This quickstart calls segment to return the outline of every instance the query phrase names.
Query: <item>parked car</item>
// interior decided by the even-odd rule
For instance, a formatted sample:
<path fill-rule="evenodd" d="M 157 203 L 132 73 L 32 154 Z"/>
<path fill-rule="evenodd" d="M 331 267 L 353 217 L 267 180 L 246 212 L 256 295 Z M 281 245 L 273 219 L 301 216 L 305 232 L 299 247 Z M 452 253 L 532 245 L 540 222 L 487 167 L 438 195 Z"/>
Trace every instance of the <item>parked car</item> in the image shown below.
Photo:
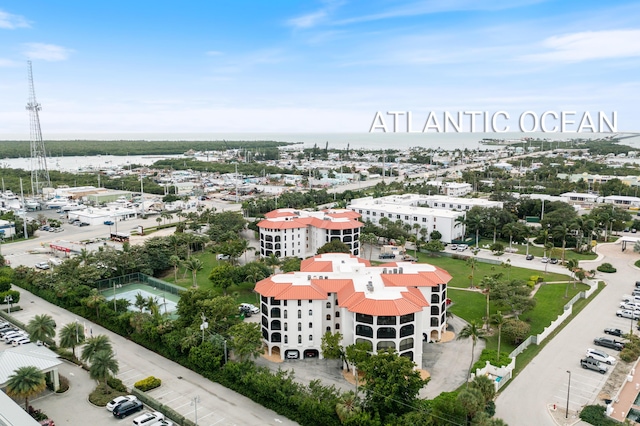
<path fill-rule="evenodd" d="M 249 303 L 243 303 L 239 306 L 242 308 L 247 309 L 253 314 L 257 314 L 260 313 L 260 309 L 254 305 Z"/>
<path fill-rule="evenodd" d="M 128 395 L 124 396 L 120 396 L 115 398 L 108 403 L 107 402 L 106 408 L 109 412 L 113 412 L 114 408 L 119 405 L 125 402 L 137 400 L 137 397 L 133 395 Z"/>
<path fill-rule="evenodd" d="M 594 338 L 594 344 L 616 350 L 621 351 L 624 347 L 624 343 L 620 341 L 610 338 L 604 337 Z"/>
<path fill-rule="evenodd" d="M 609 355 L 603 351 L 597 349 L 589 348 L 586 351 L 586 353 L 587 357 L 591 357 L 597 360 L 602 363 L 608 364 L 609 365 L 613 365 L 616 361 L 616 360 L 613 356 Z"/>
<path fill-rule="evenodd" d="M 620 302 L 619 307 L 623 309 L 624 310 L 640 310 L 640 304 L 633 302 Z"/>
<path fill-rule="evenodd" d="M 549 263 L 554 264 L 558 264 L 558 260 L 557 258 L 553 258 L 553 257 L 549 259 Z"/>
<path fill-rule="evenodd" d="M 121 419 L 133 413 L 140 411 L 144 408 L 143 404 L 138 400 L 136 400 L 125 402 L 118 405 L 114 408 L 112 412 L 113 416 Z"/>
<path fill-rule="evenodd" d="M 448 247 L 452 250 L 455 251 L 457 251 L 457 247 L 458 248 L 457 244 L 452 244 Z"/>
<path fill-rule="evenodd" d="M 18 346 L 26 344 L 31 342 L 29 337 L 23 336 L 24 337 L 17 338 L 12 340 L 11 343 L 14 346 Z"/>
<path fill-rule="evenodd" d="M 459 252 L 463 252 L 463 251 L 467 250 L 468 246 L 469 245 L 463 244 L 459 244 L 457 247 L 457 251 Z"/>
<path fill-rule="evenodd" d="M 541 260 L 542 263 L 548 263 L 549 261 L 549 257 L 548 259 L 545 255 L 545 257 L 542 257 Z"/>
<path fill-rule="evenodd" d="M 608 370 L 606 366 L 602 365 L 599 361 L 591 357 L 586 357 L 580 361 L 581 366 L 585 369 L 589 369 L 600 372 L 601 374 L 605 374 Z"/>
<path fill-rule="evenodd" d="M 224 254 L 217 254 L 216 257 L 217 260 L 228 260 L 229 258 L 229 256 Z"/>
<path fill-rule="evenodd" d="M 529 254 L 527 255 L 526 256 L 526 260 L 532 260 L 534 259 L 534 255 L 530 254 Z"/>
<path fill-rule="evenodd" d="M 114 225 L 114 222 L 110 220 L 107 220 L 102 223 L 105 225 Z"/>
<path fill-rule="evenodd" d="M 46 270 L 50 269 L 50 266 L 48 262 L 39 262 L 34 265 L 36 269 Z"/>
<path fill-rule="evenodd" d="M 638 288 L 640 288 L 640 281 L 636 281 L 635 283 L 635 287 Z"/>
<path fill-rule="evenodd" d="M 151 413 L 145 413 L 137 417 L 133 421 L 133 426 L 148 426 L 155 423 L 159 420 L 163 420 L 165 418 L 163 414 L 159 412 L 155 412 Z"/>
<path fill-rule="evenodd" d="M 174 424 L 172 421 L 165 419 L 161 419 L 163 420 L 158 420 L 158 421 L 148 426 L 174 426 Z"/>
<path fill-rule="evenodd" d="M 395 259 L 396 255 L 392 253 L 383 253 L 378 256 L 379 259 Z"/>
<path fill-rule="evenodd" d="M 640 318 L 640 311 L 637 311 L 629 309 L 621 309 L 616 312 L 616 316 L 620 317 L 625 318 L 636 320 Z"/>
<path fill-rule="evenodd" d="M 623 335 L 627 334 L 620 329 L 616 328 L 605 328 L 604 331 L 605 334 L 614 335 L 612 336 L 620 337 L 625 336 Z"/>
<path fill-rule="evenodd" d="M 81 222 L 77 225 L 80 227 L 90 226 L 90 224 L 86 222 Z"/>

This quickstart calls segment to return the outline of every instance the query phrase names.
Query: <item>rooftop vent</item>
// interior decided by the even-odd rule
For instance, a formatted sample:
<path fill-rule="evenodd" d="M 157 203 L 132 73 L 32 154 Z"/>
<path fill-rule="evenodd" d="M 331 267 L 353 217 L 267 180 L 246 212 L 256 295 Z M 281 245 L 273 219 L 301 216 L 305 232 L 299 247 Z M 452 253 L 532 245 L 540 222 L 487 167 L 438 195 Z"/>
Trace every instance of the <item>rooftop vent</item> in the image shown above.
<path fill-rule="evenodd" d="M 367 289 L 369 292 L 373 292 L 374 290 L 372 281 L 369 281 L 367 284 Z"/>
<path fill-rule="evenodd" d="M 396 268 L 393 269 L 393 274 L 397 274 L 398 273 L 398 269 Z"/>
<path fill-rule="evenodd" d="M 383 272 L 381 273 L 386 274 L 387 274 L 387 268 L 383 268 Z"/>
<path fill-rule="evenodd" d="M 307 278 L 308 281 L 311 280 L 311 275 L 308 275 Z"/>
<path fill-rule="evenodd" d="M 403 267 L 399 267 L 398 272 L 399 274 L 403 274 Z"/>

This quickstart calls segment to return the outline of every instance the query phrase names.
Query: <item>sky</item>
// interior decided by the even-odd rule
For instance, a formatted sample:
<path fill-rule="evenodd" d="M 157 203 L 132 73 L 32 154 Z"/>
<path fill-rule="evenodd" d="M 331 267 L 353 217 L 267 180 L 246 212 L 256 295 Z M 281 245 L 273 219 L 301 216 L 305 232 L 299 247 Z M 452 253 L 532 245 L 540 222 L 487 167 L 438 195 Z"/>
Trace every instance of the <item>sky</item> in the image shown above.
<path fill-rule="evenodd" d="M 92 1 L 68 0 L 56 2 L 37 0 L 19 2 L 0 0 L 0 136 L 29 135 L 29 117 L 25 107 L 29 98 L 27 60 L 31 62 L 43 136 L 67 133 L 128 133 L 246 132 L 369 133 L 377 110 L 382 113 L 390 132 L 393 120 L 388 111 L 411 111 L 414 129 L 421 130 L 430 112 L 455 114 L 466 111 L 508 112 L 514 131 L 522 112 L 568 111 L 616 114 L 618 131 L 640 131 L 640 1 L 447 0 L 203 1 L 128 0 Z"/>

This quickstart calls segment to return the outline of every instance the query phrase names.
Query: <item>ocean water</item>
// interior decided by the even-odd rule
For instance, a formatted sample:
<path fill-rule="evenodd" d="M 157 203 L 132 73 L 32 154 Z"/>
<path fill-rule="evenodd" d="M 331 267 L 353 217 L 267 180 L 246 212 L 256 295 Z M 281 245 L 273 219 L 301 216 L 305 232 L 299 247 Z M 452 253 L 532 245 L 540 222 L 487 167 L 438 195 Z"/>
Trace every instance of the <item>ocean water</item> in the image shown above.
<path fill-rule="evenodd" d="M 327 144 L 330 149 L 354 148 L 375 150 L 390 149 L 404 149 L 415 147 L 450 150 L 461 149 L 495 149 L 493 146 L 479 144 L 481 140 L 487 138 L 518 140 L 527 137 L 559 142 L 558 146 L 573 139 L 590 139 L 613 136 L 609 133 L 600 134 L 594 133 L 545 133 L 541 132 L 525 133 L 518 132 L 508 133 L 476 133 L 459 133 L 89 133 L 43 134 L 44 140 L 90 140 L 109 140 L 190 141 L 213 141 L 217 140 L 240 141 L 256 141 L 265 140 L 300 143 L 308 147 L 317 146 L 323 149 Z M 29 134 L 0 134 L 0 140 L 29 140 Z M 624 144 L 640 148 L 640 134 L 624 140 Z"/>

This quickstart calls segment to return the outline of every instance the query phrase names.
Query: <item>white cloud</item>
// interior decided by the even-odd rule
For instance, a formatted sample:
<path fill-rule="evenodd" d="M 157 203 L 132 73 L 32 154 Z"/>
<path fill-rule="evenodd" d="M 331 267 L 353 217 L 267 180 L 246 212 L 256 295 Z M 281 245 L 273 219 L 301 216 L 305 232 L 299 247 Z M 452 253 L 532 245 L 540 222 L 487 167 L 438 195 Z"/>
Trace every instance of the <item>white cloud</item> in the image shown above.
<path fill-rule="evenodd" d="M 24 65 L 23 63 L 19 63 L 13 60 L 0 58 L 0 68 L 14 67 L 18 66 L 22 66 Z"/>
<path fill-rule="evenodd" d="M 626 30 L 592 31 L 580 32 L 559 36 L 549 37 L 542 42 L 542 46 L 548 50 L 545 52 L 525 55 L 520 58 L 529 61 L 560 62 L 578 62 L 591 60 L 634 57 L 640 56 L 640 30 L 634 29 Z"/>
<path fill-rule="evenodd" d="M 59 61 L 66 60 L 73 51 L 73 50 L 51 44 L 37 43 L 28 43 L 23 46 L 25 46 L 24 55 L 31 59 L 39 59 L 47 61 Z"/>
<path fill-rule="evenodd" d="M 327 16 L 327 12 L 323 10 L 319 11 L 291 19 L 287 21 L 287 24 L 295 28 L 308 28 L 312 27 L 316 25 L 323 19 Z"/>
<path fill-rule="evenodd" d="M 220 51 L 207 51 L 205 54 L 208 56 L 218 56 L 224 54 Z"/>
<path fill-rule="evenodd" d="M 29 23 L 24 17 L 17 15 L 13 15 L 6 12 L 0 10 L 0 28 L 5 29 L 27 28 L 31 27 Z"/>

